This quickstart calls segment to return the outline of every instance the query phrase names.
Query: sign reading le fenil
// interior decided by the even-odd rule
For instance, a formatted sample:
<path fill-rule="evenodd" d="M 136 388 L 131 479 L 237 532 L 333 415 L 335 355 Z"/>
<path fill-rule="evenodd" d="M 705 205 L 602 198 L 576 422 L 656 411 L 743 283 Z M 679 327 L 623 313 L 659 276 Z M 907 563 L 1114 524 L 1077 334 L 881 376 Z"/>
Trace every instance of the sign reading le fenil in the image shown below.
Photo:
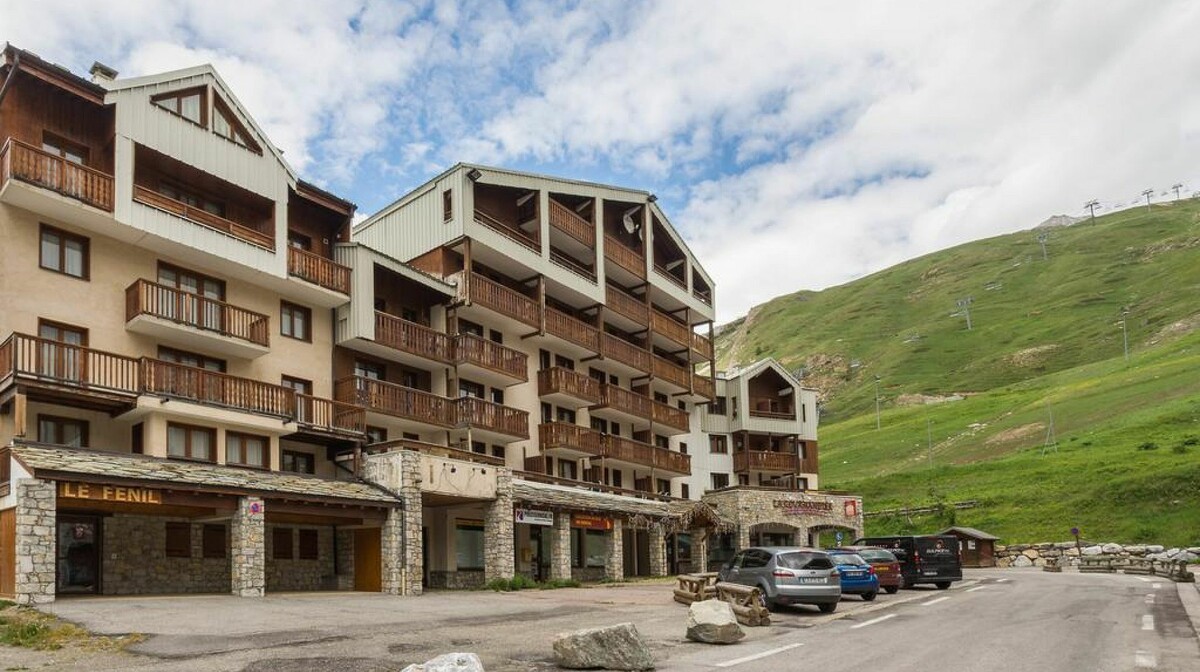
<path fill-rule="evenodd" d="M 833 504 L 831 501 L 819 500 L 797 499 L 799 500 L 775 500 L 772 505 L 787 514 L 792 515 L 814 514 L 827 513 L 833 511 Z"/>
<path fill-rule="evenodd" d="M 79 499 L 159 505 L 163 503 L 162 492 L 158 490 L 141 487 L 132 487 L 70 482 L 59 482 L 58 487 L 58 497 L 68 499 Z"/>
<path fill-rule="evenodd" d="M 549 511 L 524 509 L 517 508 L 514 512 L 514 519 L 516 523 L 532 525 L 547 526 L 552 526 L 554 521 L 553 512 Z"/>

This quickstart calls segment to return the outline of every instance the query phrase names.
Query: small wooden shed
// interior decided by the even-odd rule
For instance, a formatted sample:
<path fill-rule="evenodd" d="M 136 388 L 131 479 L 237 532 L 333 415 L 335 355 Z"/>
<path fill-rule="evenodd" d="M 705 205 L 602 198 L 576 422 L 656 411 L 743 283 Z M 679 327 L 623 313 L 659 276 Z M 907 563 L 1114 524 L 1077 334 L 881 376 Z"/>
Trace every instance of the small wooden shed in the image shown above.
<path fill-rule="evenodd" d="M 952 535 L 958 537 L 963 565 L 967 567 L 995 567 L 996 563 L 994 547 L 998 537 L 974 528 L 957 526 L 946 528 L 936 534 L 943 535 Z"/>

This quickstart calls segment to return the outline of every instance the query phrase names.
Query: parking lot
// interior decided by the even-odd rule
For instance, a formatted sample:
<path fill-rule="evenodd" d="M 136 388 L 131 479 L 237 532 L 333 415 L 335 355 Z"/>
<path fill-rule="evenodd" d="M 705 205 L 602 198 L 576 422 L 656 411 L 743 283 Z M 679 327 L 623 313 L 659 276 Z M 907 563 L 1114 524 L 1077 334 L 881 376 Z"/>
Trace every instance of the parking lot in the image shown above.
<path fill-rule="evenodd" d="M 451 650 L 479 653 L 489 671 L 555 669 L 549 658 L 555 633 L 631 620 L 651 645 L 661 670 L 733 669 L 778 669 L 799 648 L 806 661 L 836 664 L 852 653 L 856 660 L 876 660 L 875 669 L 915 670 L 924 655 L 943 655 L 947 636 L 979 653 L 956 670 L 1012 669 L 1016 660 L 1027 660 L 1022 669 L 1131 669 L 1136 651 L 1155 656 L 1159 669 L 1188 670 L 1200 660 L 1192 627 L 1173 583 L 1148 583 L 1127 575 L 1095 576 L 1012 570 L 967 570 L 967 580 L 948 591 L 914 589 L 864 602 L 858 597 L 845 597 L 834 614 L 824 615 L 807 606 L 776 613 L 771 627 L 748 628 L 745 640 L 722 648 L 684 640 L 685 607 L 671 600 L 672 581 L 656 581 L 625 585 L 512 593 L 446 592 L 405 599 L 374 594 L 275 594 L 259 601 L 222 596 L 63 599 L 47 610 L 101 634 L 146 633 L 146 640 L 121 654 L 76 651 L 42 653 L 0 648 L 0 669 L 21 666 L 40 669 L 271 670 L 333 669 L 355 671 L 395 670 Z M 1144 631 L 1146 614 L 1158 619 Z M 1146 602 L 1148 594 L 1158 594 L 1157 603 Z"/>

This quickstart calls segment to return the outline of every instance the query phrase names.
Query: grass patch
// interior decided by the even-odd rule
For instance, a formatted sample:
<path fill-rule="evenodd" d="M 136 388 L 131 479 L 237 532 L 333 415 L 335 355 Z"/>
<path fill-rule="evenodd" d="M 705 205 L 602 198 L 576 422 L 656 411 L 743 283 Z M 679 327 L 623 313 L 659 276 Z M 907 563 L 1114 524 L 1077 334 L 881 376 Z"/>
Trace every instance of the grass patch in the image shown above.
<path fill-rule="evenodd" d="M 582 585 L 579 581 L 572 579 L 553 579 L 543 582 L 538 582 L 524 575 L 519 574 L 510 579 L 493 579 L 486 584 L 484 589 L 500 592 L 510 592 L 533 589 L 546 590 L 564 588 L 577 588 Z"/>
<path fill-rule="evenodd" d="M 90 651 L 116 652 L 143 639 L 142 635 L 136 634 L 114 637 L 93 635 L 84 629 L 33 609 L 18 606 L 8 601 L 0 601 L 0 644 L 42 651 L 58 650 L 67 647 L 75 647 Z"/>

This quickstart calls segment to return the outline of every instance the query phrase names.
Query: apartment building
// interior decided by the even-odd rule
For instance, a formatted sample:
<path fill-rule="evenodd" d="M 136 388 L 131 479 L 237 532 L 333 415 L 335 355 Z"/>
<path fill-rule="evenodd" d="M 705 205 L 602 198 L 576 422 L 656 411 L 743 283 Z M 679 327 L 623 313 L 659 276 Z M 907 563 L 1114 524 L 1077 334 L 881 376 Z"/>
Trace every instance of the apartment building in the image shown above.
<path fill-rule="evenodd" d="M 9 46 L 0 63 L 0 472 L 0 593 L 31 603 L 73 593 L 226 592 L 251 596 L 274 590 L 375 590 L 418 595 L 424 588 L 469 587 L 512 575 L 591 580 L 700 568 L 738 543 L 809 540 L 822 529 L 862 530 L 860 499 L 818 491 L 815 396 L 774 361 L 716 375 L 712 344 L 714 284 L 649 192 L 466 164 L 457 165 L 351 229 L 355 206 L 300 179 L 210 65 L 126 80 L 97 63 L 89 80 Z"/>

